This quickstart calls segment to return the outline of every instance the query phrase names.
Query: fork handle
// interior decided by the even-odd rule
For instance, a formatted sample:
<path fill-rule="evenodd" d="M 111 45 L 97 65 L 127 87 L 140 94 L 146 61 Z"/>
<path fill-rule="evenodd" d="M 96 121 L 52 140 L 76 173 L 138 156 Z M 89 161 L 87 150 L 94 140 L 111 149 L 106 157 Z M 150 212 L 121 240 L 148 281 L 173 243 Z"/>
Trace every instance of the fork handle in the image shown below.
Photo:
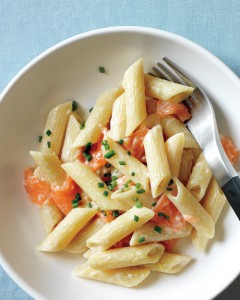
<path fill-rule="evenodd" d="M 225 195 L 233 209 L 239 220 L 240 220 L 240 178 L 237 176 L 233 177 L 222 187 L 222 189 Z"/>

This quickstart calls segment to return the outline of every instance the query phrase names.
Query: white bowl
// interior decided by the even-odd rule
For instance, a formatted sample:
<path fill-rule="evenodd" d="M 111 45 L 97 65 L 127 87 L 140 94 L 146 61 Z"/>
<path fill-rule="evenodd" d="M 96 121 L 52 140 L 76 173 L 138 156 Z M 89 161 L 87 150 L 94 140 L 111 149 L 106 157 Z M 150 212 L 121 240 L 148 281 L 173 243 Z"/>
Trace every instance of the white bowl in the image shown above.
<path fill-rule="evenodd" d="M 240 267 L 240 224 L 230 208 L 226 207 L 217 227 L 216 236 L 208 252 L 204 254 L 197 253 L 190 244 L 184 245 L 182 252 L 193 256 L 196 260 L 181 274 L 173 276 L 152 273 L 148 279 L 137 288 L 130 289 L 93 281 L 73 277 L 71 273 L 74 267 L 80 264 L 79 256 L 64 253 L 50 254 L 36 252 L 35 247 L 42 239 L 44 235 L 38 209 L 28 201 L 23 186 L 23 169 L 32 163 L 28 152 L 38 148 L 37 136 L 42 132 L 48 112 L 55 105 L 70 99 L 76 99 L 86 111 L 91 107 L 99 93 L 117 84 L 121 80 L 124 70 L 139 57 L 144 57 L 147 72 L 164 54 L 186 69 L 191 75 L 204 89 L 212 100 L 217 116 L 220 132 L 232 137 L 238 146 L 240 146 L 239 130 L 240 126 L 239 109 L 240 81 L 234 73 L 213 55 L 191 41 L 170 33 L 155 29 L 136 27 L 118 27 L 98 30 L 78 35 L 55 46 L 45 52 L 30 63 L 14 78 L 1 95 L 0 114 L 0 135 L 1 139 L 0 150 L 1 155 L 0 166 L 0 223 L 1 263 L 12 278 L 28 293 L 36 299 L 106 299 L 136 299 L 140 300 L 156 297 L 171 299 L 199 300 L 210 299 L 226 288 L 239 273 Z M 98 68 L 102 64 L 108 71 L 107 75 L 99 73 Z"/>

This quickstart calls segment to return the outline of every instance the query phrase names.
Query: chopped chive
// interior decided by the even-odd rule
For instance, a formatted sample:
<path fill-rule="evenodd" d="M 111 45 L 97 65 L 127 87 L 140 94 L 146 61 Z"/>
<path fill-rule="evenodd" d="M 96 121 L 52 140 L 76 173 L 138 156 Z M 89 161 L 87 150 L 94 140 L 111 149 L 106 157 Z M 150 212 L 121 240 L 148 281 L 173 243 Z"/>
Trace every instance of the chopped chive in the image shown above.
<path fill-rule="evenodd" d="M 92 204 L 89 202 L 88 201 L 87 206 L 88 208 L 92 208 Z"/>
<path fill-rule="evenodd" d="M 109 183 L 108 188 L 111 192 L 112 190 L 113 192 L 114 188 L 112 184 L 110 184 Z"/>
<path fill-rule="evenodd" d="M 78 199 L 74 199 L 73 201 L 72 199 L 72 204 L 77 203 L 80 201 Z"/>
<path fill-rule="evenodd" d="M 104 177 L 111 177 L 111 173 L 106 173 L 105 172 Z"/>
<path fill-rule="evenodd" d="M 119 215 L 119 211 L 117 209 L 116 211 L 112 211 L 112 215 L 115 217 L 118 217 Z"/>
<path fill-rule="evenodd" d="M 99 72 L 101 73 L 105 73 L 105 68 L 101 66 L 99 66 Z"/>
<path fill-rule="evenodd" d="M 114 181 L 118 179 L 118 177 L 116 176 L 112 176 L 112 181 Z"/>
<path fill-rule="evenodd" d="M 131 176 L 135 176 L 135 172 L 131 172 Z"/>
<path fill-rule="evenodd" d="M 72 102 L 72 111 L 73 111 L 77 110 L 78 106 L 78 104 L 75 100 L 73 101 Z"/>
<path fill-rule="evenodd" d="M 92 112 L 93 108 L 92 106 L 89 110 L 90 114 Z"/>
<path fill-rule="evenodd" d="M 77 208 L 79 204 L 78 203 L 77 201 L 76 203 L 72 203 L 72 208 Z"/>
<path fill-rule="evenodd" d="M 104 188 L 104 183 L 102 182 L 98 182 L 98 187 L 100 188 Z"/>
<path fill-rule="evenodd" d="M 132 182 L 132 180 L 128 180 L 126 183 L 128 184 Z"/>
<path fill-rule="evenodd" d="M 119 161 L 119 164 L 122 165 L 126 165 L 126 162 L 124 161 Z"/>
<path fill-rule="evenodd" d="M 98 206 L 97 211 L 101 211 L 100 206 L 99 208 Z"/>
<path fill-rule="evenodd" d="M 141 185 L 140 183 L 136 183 L 135 188 L 138 189 L 142 186 Z"/>
<path fill-rule="evenodd" d="M 102 143 L 103 147 L 104 145 L 105 150 L 109 150 L 110 148 L 109 144 L 108 144 L 107 140 L 103 140 Z"/>
<path fill-rule="evenodd" d="M 169 220 L 169 216 L 165 214 L 162 212 L 158 212 L 158 216 L 161 217 L 166 218 L 164 219 Z"/>
<path fill-rule="evenodd" d="M 129 186 L 128 183 L 125 183 L 124 186 L 126 188 L 130 187 Z"/>
<path fill-rule="evenodd" d="M 145 241 L 145 237 L 143 236 L 139 238 L 138 241 L 140 243 L 144 242 Z"/>
<path fill-rule="evenodd" d="M 76 193 L 75 198 L 79 200 L 81 200 L 81 197 L 79 193 Z"/>
<path fill-rule="evenodd" d="M 145 192 L 145 191 L 142 187 L 140 190 L 139 188 L 136 192 L 137 194 L 141 194 Z"/>
<path fill-rule="evenodd" d="M 85 146 L 85 151 L 88 152 L 91 150 L 92 143 L 90 142 L 88 142 Z"/>
<path fill-rule="evenodd" d="M 156 206 L 157 202 L 153 202 L 152 205 L 154 208 Z"/>
<path fill-rule="evenodd" d="M 106 168 L 110 168 L 111 166 L 112 165 L 108 163 L 106 164 L 105 165 Z"/>
<path fill-rule="evenodd" d="M 135 215 L 134 216 L 134 221 L 137 222 L 139 221 L 139 216 Z"/>
<path fill-rule="evenodd" d="M 162 228 L 158 226 L 156 226 L 154 227 L 154 231 L 155 231 L 159 233 L 163 232 L 162 231 Z"/>
<path fill-rule="evenodd" d="M 123 144 L 124 142 L 123 138 L 122 140 L 121 138 L 118 142 L 118 144 Z"/>
<path fill-rule="evenodd" d="M 170 186 L 174 183 L 173 179 L 170 179 L 169 184 L 168 182 L 168 186 Z"/>
<path fill-rule="evenodd" d="M 131 156 L 131 152 L 129 151 L 127 151 L 127 153 L 130 157 Z"/>
<path fill-rule="evenodd" d="M 103 193 L 104 196 L 107 197 L 109 193 L 109 192 L 105 190 Z"/>
<path fill-rule="evenodd" d="M 136 203 L 136 207 L 138 208 L 142 208 L 143 206 L 144 205 L 140 202 L 138 203 Z"/>
<path fill-rule="evenodd" d="M 50 136 L 52 132 L 50 132 L 52 131 L 48 129 L 46 132 L 47 135 Z"/>
<path fill-rule="evenodd" d="M 49 141 L 47 141 L 47 145 L 49 149 L 51 146 L 51 142 Z"/>
<path fill-rule="evenodd" d="M 38 140 L 40 144 L 42 140 L 42 136 L 38 136 Z"/>
<path fill-rule="evenodd" d="M 104 157 L 105 158 L 109 159 L 115 155 L 117 153 L 113 150 L 111 150 L 105 154 Z"/>
<path fill-rule="evenodd" d="M 87 161 L 91 161 L 92 160 L 92 156 L 88 153 L 87 152 L 83 152 L 83 154 Z"/>
<path fill-rule="evenodd" d="M 112 181 L 111 187 L 112 185 L 113 189 L 117 186 L 117 182 L 116 181 Z"/>
<path fill-rule="evenodd" d="M 124 192 L 124 188 L 121 188 L 121 192 Z"/>
<path fill-rule="evenodd" d="M 131 199 L 135 202 L 138 202 L 139 199 L 137 198 L 133 198 Z"/>
<path fill-rule="evenodd" d="M 101 212 L 104 216 L 108 216 L 107 215 L 105 210 L 101 210 Z"/>
<path fill-rule="evenodd" d="M 167 188 L 166 190 L 168 191 L 172 191 L 172 188 L 168 187 Z"/>
<path fill-rule="evenodd" d="M 80 127 L 81 131 L 85 126 L 85 122 L 83 122 L 85 121 L 81 122 Z"/>

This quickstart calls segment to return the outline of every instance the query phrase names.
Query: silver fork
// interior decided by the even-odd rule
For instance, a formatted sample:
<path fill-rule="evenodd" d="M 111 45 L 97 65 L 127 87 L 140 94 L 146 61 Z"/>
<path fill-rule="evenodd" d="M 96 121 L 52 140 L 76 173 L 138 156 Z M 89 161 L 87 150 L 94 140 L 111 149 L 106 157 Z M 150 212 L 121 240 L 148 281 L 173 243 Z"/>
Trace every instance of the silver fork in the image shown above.
<path fill-rule="evenodd" d="M 194 88 L 193 94 L 183 102 L 188 108 L 192 116 L 192 118 L 186 122 L 186 126 L 195 138 L 203 151 L 203 153 L 215 178 L 240 221 L 240 179 L 238 175 L 227 157 L 221 143 L 219 135 L 214 111 L 210 101 L 205 93 L 188 77 L 183 72 L 177 65 L 167 58 L 163 56 L 163 60 L 168 67 L 166 68 L 162 63 L 157 63 L 158 67 L 153 69 L 157 76 L 170 81 L 187 85 Z"/>

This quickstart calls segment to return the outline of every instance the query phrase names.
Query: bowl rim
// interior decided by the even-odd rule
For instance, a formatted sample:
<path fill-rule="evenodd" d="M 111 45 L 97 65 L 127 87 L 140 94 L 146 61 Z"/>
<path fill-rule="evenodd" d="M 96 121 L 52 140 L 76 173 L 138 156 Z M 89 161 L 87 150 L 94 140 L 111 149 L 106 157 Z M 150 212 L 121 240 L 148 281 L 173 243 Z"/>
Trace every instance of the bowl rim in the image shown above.
<path fill-rule="evenodd" d="M 150 27 L 136 26 L 114 26 L 110 27 L 105 27 L 84 32 L 63 40 L 52 46 L 41 53 L 34 58 L 23 67 L 10 81 L 3 90 L 0 95 L 0 105 L 4 100 L 7 95 L 18 81 L 33 67 L 42 60 L 49 55 L 62 48 L 85 38 L 113 33 L 132 33 L 149 34 L 158 37 L 167 38 L 176 42 L 186 45 L 190 48 L 196 50 L 204 56 L 210 58 L 230 77 L 236 84 L 240 84 L 240 79 L 235 72 L 222 61 L 215 55 L 210 52 L 205 48 L 201 46 L 189 39 L 175 33 L 160 29 Z M 40 294 L 33 288 L 25 280 L 21 278 L 13 268 L 7 261 L 3 255 L 0 248 L 0 264 L 7 273 L 15 282 L 21 288 L 27 293 L 31 296 L 37 299 L 46 299 Z M 228 287 L 240 274 L 240 269 L 237 275 L 236 274 L 224 284 L 218 292 L 214 297 L 218 295 Z"/>

